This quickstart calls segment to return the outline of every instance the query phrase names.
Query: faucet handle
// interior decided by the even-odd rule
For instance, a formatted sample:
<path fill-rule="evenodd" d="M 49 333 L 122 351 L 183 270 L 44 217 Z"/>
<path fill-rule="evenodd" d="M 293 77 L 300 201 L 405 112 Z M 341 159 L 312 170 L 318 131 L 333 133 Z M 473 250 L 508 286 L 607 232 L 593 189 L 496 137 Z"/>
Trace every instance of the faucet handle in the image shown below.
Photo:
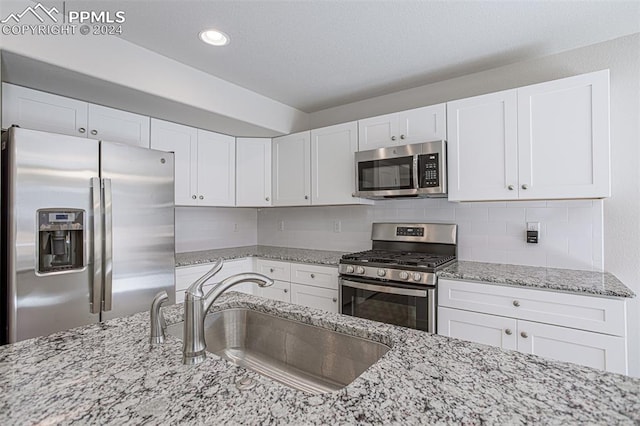
<path fill-rule="evenodd" d="M 162 291 L 157 293 L 152 302 L 150 312 L 151 329 L 150 336 L 150 345 L 161 344 L 164 342 L 164 331 L 166 327 L 164 317 L 160 309 L 162 304 L 168 300 L 168 295 L 166 291 Z"/>
<path fill-rule="evenodd" d="M 186 290 L 186 294 L 201 298 L 205 296 L 202 290 L 203 285 L 212 277 L 216 274 L 222 269 L 223 265 L 223 261 L 220 257 L 215 263 L 213 267 L 205 274 L 197 280 Z"/>

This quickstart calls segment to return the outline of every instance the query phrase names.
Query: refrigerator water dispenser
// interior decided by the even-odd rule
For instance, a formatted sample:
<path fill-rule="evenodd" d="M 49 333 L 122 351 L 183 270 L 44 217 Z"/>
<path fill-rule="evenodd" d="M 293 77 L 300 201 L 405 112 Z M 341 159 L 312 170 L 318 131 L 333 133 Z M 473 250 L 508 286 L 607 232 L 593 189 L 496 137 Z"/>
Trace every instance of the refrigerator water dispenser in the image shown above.
<path fill-rule="evenodd" d="M 82 269 L 84 265 L 84 252 L 83 248 L 84 234 L 84 227 L 83 222 L 85 211 L 76 209 L 42 209 L 37 211 L 38 219 L 38 272 L 41 274 Z"/>

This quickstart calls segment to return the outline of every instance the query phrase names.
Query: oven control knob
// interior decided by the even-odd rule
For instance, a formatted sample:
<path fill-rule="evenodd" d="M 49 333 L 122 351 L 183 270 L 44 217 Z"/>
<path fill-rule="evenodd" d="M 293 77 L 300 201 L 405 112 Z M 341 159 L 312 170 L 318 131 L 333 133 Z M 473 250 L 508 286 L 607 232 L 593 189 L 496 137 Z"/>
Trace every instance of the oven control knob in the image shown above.
<path fill-rule="evenodd" d="M 345 272 L 348 273 L 353 273 L 354 271 L 354 267 L 350 265 L 347 265 L 345 269 Z"/>
<path fill-rule="evenodd" d="M 386 270 L 382 269 L 378 269 L 377 271 L 377 275 L 380 277 L 384 277 L 386 274 Z"/>
<path fill-rule="evenodd" d="M 399 273 L 399 278 L 403 280 L 407 280 L 409 278 L 409 274 L 407 272 L 403 271 Z"/>
<path fill-rule="evenodd" d="M 422 275 L 421 274 L 416 272 L 417 273 L 413 273 L 412 277 L 414 281 L 421 281 L 422 277 Z"/>
<path fill-rule="evenodd" d="M 361 274 L 361 275 L 365 273 L 365 271 L 364 267 L 360 266 L 358 266 L 355 271 L 357 274 Z"/>

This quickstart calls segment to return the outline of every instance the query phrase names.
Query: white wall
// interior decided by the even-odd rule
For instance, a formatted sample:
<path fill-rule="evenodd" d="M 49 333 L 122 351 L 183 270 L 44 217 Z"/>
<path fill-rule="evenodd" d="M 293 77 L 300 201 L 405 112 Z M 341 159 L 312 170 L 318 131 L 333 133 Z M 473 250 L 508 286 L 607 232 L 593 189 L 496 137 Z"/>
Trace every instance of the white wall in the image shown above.
<path fill-rule="evenodd" d="M 253 245 L 257 244 L 257 209 L 245 208 L 217 208 L 195 207 L 176 207 L 175 221 L 176 252 L 183 252 Z"/>
<path fill-rule="evenodd" d="M 377 201 L 374 206 L 346 206 L 261 209 L 258 214 L 258 244 L 268 245 L 346 251 L 356 251 L 369 249 L 371 245 L 371 223 L 376 222 L 433 222 L 456 223 L 459 228 L 458 258 L 465 260 L 589 270 L 602 270 L 602 201 L 581 200 L 567 201 L 456 203 L 435 199 Z M 525 225 L 527 221 L 536 221 L 541 223 L 540 244 L 528 244 L 525 240 Z M 334 223 L 340 221 L 341 233 L 334 232 Z M 284 230 L 280 229 L 284 221 Z"/>
<path fill-rule="evenodd" d="M 636 34 L 546 57 L 522 62 L 417 88 L 317 112 L 310 115 L 310 126 L 314 128 L 385 113 L 452 100 L 608 68 L 610 73 L 612 196 L 604 201 L 604 267 L 640 295 L 640 35 Z M 630 374 L 640 377 L 640 297 L 628 301 L 628 318 Z"/>

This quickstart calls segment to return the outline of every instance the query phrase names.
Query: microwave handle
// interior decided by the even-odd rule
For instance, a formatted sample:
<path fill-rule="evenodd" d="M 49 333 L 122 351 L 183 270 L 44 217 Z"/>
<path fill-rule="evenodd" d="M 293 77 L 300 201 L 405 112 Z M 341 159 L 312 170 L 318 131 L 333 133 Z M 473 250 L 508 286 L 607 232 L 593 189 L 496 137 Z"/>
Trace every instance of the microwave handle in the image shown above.
<path fill-rule="evenodd" d="M 414 155 L 413 158 L 413 173 L 414 189 L 418 190 L 419 188 L 420 190 L 419 178 L 419 174 L 418 167 L 419 163 L 418 159 L 418 155 Z"/>

